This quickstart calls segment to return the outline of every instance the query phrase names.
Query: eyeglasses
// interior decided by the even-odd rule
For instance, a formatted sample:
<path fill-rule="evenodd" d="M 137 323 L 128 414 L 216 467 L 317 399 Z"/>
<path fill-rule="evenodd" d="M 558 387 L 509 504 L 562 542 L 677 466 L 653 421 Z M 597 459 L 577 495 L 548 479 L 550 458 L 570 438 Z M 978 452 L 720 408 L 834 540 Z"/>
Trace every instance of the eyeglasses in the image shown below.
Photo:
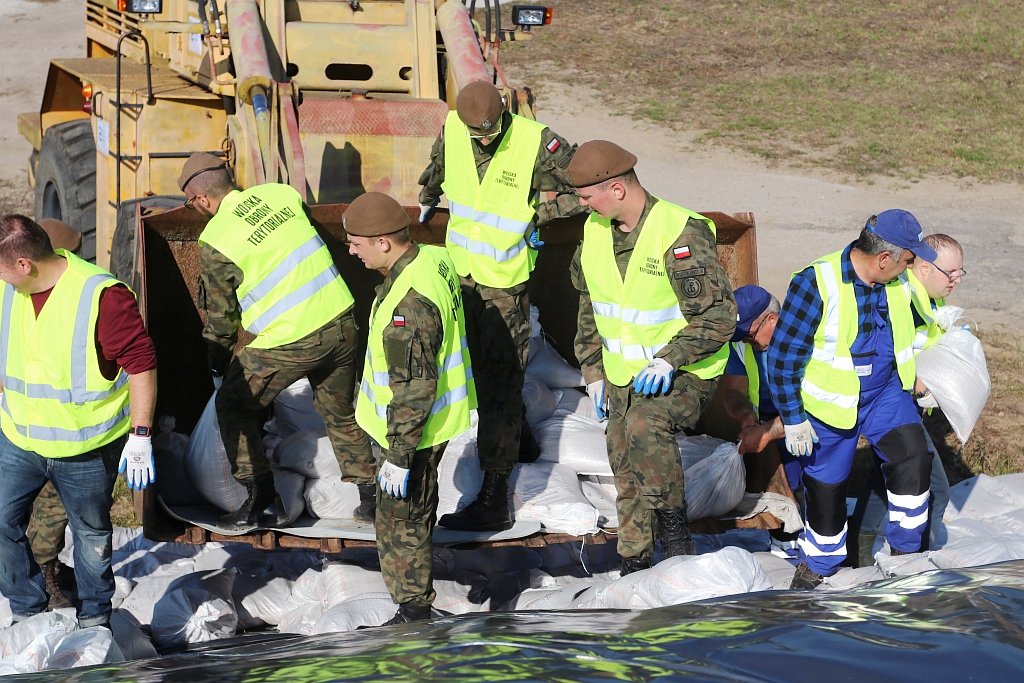
<path fill-rule="evenodd" d="M 945 271 L 934 263 L 930 263 L 934 268 L 947 277 L 950 283 L 960 280 L 966 275 L 966 271 L 962 268 L 957 269 L 952 273 Z"/>
<path fill-rule="evenodd" d="M 493 138 L 500 134 L 502 130 L 502 117 L 501 116 L 493 130 L 481 133 L 476 131 L 479 129 L 469 128 L 468 127 L 470 139 L 474 139 Z"/>
<path fill-rule="evenodd" d="M 750 330 L 744 338 L 745 341 L 752 342 L 755 340 L 757 335 L 769 316 L 764 314 L 761 319 L 756 328 L 752 330 Z"/>
<path fill-rule="evenodd" d="M 193 205 L 196 200 L 203 195 L 197 194 L 185 200 L 183 206 L 189 208 L 194 208 Z"/>

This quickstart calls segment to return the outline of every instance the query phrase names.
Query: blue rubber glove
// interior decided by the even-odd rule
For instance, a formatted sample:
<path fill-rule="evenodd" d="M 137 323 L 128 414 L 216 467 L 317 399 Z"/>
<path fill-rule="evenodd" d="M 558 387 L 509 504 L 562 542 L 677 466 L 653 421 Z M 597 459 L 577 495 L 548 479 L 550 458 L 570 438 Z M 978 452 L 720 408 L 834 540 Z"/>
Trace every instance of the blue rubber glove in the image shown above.
<path fill-rule="evenodd" d="M 533 249 L 538 250 L 546 243 L 540 239 L 539 227 L 534 226 L 528 237 L 528 243 L 529 247 Z"/>
<path fill-rule="evenodd" d="M 638 374 L 633 383 L 633 388 L 635 392 L 649 397 L 669 393 L 674 377 L 674 368 L 662 358 L 656 358 Z"/>
<path fill-rule="evenodd" d="M 151 437 L 129 434 L 121 455 L 117 472 L 124 474 L 128 487 L 133 490 L 142 490 L 155 481 L 155 470 Z"/>
<path fill-rule="evenodd" d="M 599 421 L 607 420 L 607 406 L 606 387 L 605 380 L 601 379 L 586 385 L 587 393 L 593 401 L 597 417 Z"/>
<path fill-rule="evenodd" d="M 789 452 L 795 456 L 800 457 L 805 457 L 810 456 L 813 451 L 813 444 L 820 442 L 809 420 L 805 420 L 797 425 L 784 425 L 786 447 Z"/>
<path fill-rule="evenodd" d="M 401 499 L 406 497 L 408 488 L 409 470 L 397 466 L 388 461 L 385 461 L 377 477 L 378 482 L 381 490 L 394 498 Z"/>

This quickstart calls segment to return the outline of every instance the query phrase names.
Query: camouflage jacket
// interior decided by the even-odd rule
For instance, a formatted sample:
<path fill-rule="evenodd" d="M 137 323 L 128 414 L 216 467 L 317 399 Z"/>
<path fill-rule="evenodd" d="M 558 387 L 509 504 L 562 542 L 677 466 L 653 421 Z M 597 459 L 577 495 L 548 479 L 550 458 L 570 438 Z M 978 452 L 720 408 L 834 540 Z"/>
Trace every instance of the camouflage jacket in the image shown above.
<path fill-rule="evenodd" d="M 206 312 L 207 321 L 203 329 L 203 338 L 207 342 L 208 362 L 211 370 L 221 374 L 225 371 L 241 325 L 241 309 L 236 293 L 243 279 L 242 270 L 219 251 L 206 244 L 200 244 L 200 272 L 197 297 L 198 308 Z"/>
<path fill-rule="evenodd" d="M 736 307 L 730 283 L 717 257 L 715 237 L 702 221 L 690 219 L 675 243 L 665 252 L 666 275 L 670 280 L 688 325 L 673 337 L 657 356 L 663 358 L 676 368 L 697 362 L 713 354 L 729 341 L 735 329 Z M 581 264 L 582 242 L 575 253 L 570 266 L 570 276 L 574 285 L 580 292 L 575 353 L 588 383 L 604 378 L 601 341 L 594 319 L 592 305 Z M 647 217 L 658 199 L 647 192 L 646 204 L 636 228 L 628 234 L 613 226 L 613 242 L 615 246 L 615 258 L 621 277 L 625 274 L 628 263 Z M 691 256 L 682 260 L 671 257 L 674 248 L 688 246 Z"/>

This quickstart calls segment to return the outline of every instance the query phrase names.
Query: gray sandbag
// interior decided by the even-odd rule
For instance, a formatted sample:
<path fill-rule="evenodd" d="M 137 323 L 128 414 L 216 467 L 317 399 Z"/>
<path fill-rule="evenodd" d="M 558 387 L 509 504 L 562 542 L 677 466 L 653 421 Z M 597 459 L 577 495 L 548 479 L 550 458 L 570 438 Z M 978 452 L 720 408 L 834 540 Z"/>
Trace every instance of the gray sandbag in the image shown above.
<path fill-rule="evenodd" d="M 238 620 L 238 616 L 232 597 L 233 582 L 237 574 L 236 569 L 220 569 L 203 572 L 195 572 L 178 578 L 171 582 L 166 592 L 154 605 L 152 622 L 150 626 L 155 643 L 161 647 L 179 647 L 191 643 L 203 642 L 235 636 Z"/>
<path fill-rule="evenodd" d="M 244 487 L 232 476 L 230 463 L 220 434 L 215 405 L 217 391 L 214 390 L 190 438 L 184 462 L 188 479 L 201 494 L 205 500 L 226 512 L 238 510 L 247 497 L 247 493 Z"/>

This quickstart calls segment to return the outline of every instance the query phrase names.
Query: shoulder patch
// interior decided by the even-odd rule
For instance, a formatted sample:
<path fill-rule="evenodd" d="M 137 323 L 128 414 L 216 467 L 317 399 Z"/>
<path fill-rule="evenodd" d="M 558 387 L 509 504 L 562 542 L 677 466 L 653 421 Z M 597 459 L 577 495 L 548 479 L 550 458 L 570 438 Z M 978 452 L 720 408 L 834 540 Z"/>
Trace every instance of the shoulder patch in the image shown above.
<path fill-rule="evenodd" d="M 694 267 L 672 273 L 675 279 L 682 279 L 688 277 L 694 277 L 706 275 L 706 269 L 703 267 Z"/>
<path fill-rule="evenodd" d="M 549 153 L 553 153 L 559 149 L 561 145 L 560 141 L 557 138 L 553 138 L 546 146 L 546 148 Z"/>
<path fill-rule="evenodd" d="M 406 323 L 405 317 L 401 315 L 393 315 L 393 327 L 405 327 Z"/>
<path fill-rule="evenodd" d="M 682 284 L 682 290 L 684 295 L 689 298 L 695 298 L 701 295 L 703 288 L 701 281 L 695 277 L 686 277 Z"/>
<path fill-rule="evenodd" d="M 683 245 L 678 247 L 673 248 L 673 255 L 676 260 L 679 260 L 691 257 L 691 250 L 689 245 Z"/>

